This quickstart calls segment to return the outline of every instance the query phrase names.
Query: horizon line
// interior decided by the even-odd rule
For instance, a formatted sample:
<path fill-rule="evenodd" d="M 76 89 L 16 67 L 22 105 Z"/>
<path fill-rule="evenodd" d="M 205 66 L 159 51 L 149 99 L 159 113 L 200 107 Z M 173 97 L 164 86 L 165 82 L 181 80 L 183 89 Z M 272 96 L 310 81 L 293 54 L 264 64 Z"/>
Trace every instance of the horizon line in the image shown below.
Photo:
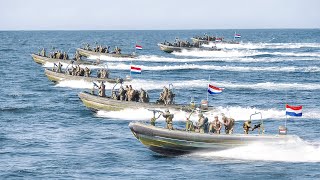
<path fill-rule="evenodd" d="M 221 28 L 211 29 L 203 28 L 195 29 L 192 28 L 188 29 L 189 28 L 183 29 L 0 29 L 0 31 L 181 31 L 200 30 L 296 30 L 301 29 L 301 30 L 305 29 L 312 30 L 320 29 L 320 27 L 317 28 L 313 27 L 307 27 L 305 28 L 236 28 L 238 29 L 232 28 Z"/>

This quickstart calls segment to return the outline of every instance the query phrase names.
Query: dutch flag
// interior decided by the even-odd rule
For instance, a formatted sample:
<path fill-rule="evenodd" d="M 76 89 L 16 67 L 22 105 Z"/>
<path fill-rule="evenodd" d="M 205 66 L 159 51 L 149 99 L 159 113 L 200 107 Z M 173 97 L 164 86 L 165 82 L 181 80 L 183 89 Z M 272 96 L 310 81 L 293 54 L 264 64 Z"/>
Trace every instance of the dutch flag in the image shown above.
<path fill-rule="evenodd" d="M 241 38 L 241 36 L 242 35 L 238 34 L 235 33 L 234 37 L 237 38 Z"/>
<path fill-rule="evenodd" d="M 224 88 L 222 88 L 216 87 L 210 84 L 208 84 L 208 93 L 211 94 L 218 94 L 222 92 Z"/>
<path fill-rule="evenodd" d="M 136 74 L 141 74 L 141 68 L 137 67 L 131 66 L 131 73 Z"/>
<path fill-rule="evenodd" d="M 302 115 L 302 106 L 291 106 L 287 104 L 286 105 L 286 115 L 293 116 L 301 117 Z"/>
<path fill-rule="evenodd" d="M 134 47 L 138 50 L 142 50 L 142 46 L 138 45 L 137 45 Z"/>

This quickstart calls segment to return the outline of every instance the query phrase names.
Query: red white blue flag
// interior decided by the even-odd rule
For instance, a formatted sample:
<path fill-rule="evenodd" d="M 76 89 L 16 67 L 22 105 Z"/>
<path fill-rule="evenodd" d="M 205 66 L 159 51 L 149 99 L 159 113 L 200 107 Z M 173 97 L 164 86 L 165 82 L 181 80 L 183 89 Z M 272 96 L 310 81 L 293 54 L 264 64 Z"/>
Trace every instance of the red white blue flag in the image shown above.
<path fill-rule="evenodd" d="M 218 94 L 222 92 L 224 88 L 220 88 L 212 85 L 210 83 L 208 86 L 208 93 L 211 94 Z"/>
<path fill-rule="evenodd" d="M 141 74 L 141 70 L 142 72 L 141 68 L 137 67 L 131 66 L 131 73 L 136 74 Z"/>
<path fill-rule="evenodd" d="M 302 115 L 302 106 L 291 106 L 287 104 L 286 105 L 286 115 L 293 116 L 301 117 Z"/>
<path fill-rule="evenodd" d="M 138 45 L 137 45 L 134 47 L 138 50 L 142 50 L 142 46 Z"/>
<path fill-rule="evenodd" d="M 241 38 L 241 35 L 236 33 L 235 33 L 234 37 L 237 38 Z"/>
<path fill-rule="evenodd" d="M 217 42 L 221 42 L 223 38 L 216 38 L 215 41 Z"/>

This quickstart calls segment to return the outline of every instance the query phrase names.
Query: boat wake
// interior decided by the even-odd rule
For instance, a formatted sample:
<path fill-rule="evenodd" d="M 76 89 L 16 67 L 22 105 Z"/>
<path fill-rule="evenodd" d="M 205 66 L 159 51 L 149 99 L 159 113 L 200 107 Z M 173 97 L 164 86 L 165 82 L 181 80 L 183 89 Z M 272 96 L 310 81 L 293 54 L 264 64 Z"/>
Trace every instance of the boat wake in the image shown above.
<path fill-rule="evenodd" d="M 244 121 L 250 119 L 250 115 L 256 112 L 261 112 L 263 116 L 263 119 L 277 120 L 281 120 L 285 119 L 285 110 L 280 110 L 275 108 L 265 109 L 258 108 L 252 107 L 230 106 L 227 107 L 219 106 L 214 108 L 214 110 L 204 113 L 205 116 L 208 117 L 209 121 L 212 121 L 217 114 L 220 120 L 222 119 L 221 115 L 223 112 L 226 116 L 234 118 L 237 121 Z M 97 117 L 102 117 L 110 119 L 127 120 L 141 120 L 145 121 L 149 120 L 153 115 L 152 111 L 145 108 L 141 108 L 137 109 L 126 109 L 119 111 L 97 111 Z M 174 121 L 185 121 L 187 116 L 189 118 L 190 113 L 182 111 L 171 111 L 174 115 Z M 311 119 L 320 119 L 319 113 L 315 110 L 305 110 L 302 118 Z M 193 122 L 197 122 L 198 118 L 197 113 L 193 113 L 190 118 Z M 255 117 L 254 115 L 252 120 L 260 120 L 260 116 Z M 156 109 L 158 110 L 165 111 L 165 109 Z M 159 120 L 164 120 L 164 118 L 160 117 Z"/>
<path fill-rule="evenodd" d="M 194 57 L 202 57 L 207 58 L 211 57 L 215 58 L 219 57 L 220 58 L 224 58 L 253 57 L 274 57 L 278 56 L 283 57 L 320 57 L 320 53 L 318 52 L 312 52 L 314 53 L 308 52 L 300 52 L 296 53 L 286 52 L 272 52 L 262 51 L 247 49 L 234 49 L 230 50 L 212 51 L 189 51 L 185 50 L 180 52 L 173 52 L 173 54 L 177 56 Z"/>
<path fill-rule="evenodd" d="M 246 52 L 248 50 L 234 50 L 226 53 L 229 54 L 224 53 L 219 56 L 215 56 L 214 51 L 211 55 L 209 51 L 203 51 L 204 57 L 196 51 L 191 51 L 191 54 L 195 55 L 187 57 L 182 53 L 173 53 L 177 55 L 176 57 L 167 57 L 155 55 L 141 55 L 136 58 L 132 59 L 125 58 L 103 57 L 100 58 L 102 64 L 104 60 L 105 61 L 112 62 L 132 62 L 130 61 L 137 62 L 178 62 L 182 63 L 199 62 L 211 62 L 215 61 L 220 62 L 276 62 L 290 61 L 301 60 L 310 61 L 315 60 L 319 60 L 319 53 L 313 54 L 316 56 L 310 56 L 312 54 L 304 53 L 301 54 L 297 53 L 290 53 L 287 55 L 293 55 L 294 57 L 290 56 L 286 57 L 286 53 L 280 52 L 273 54 L 277 56 L 267 57 L 260 57 L 265 55 L 267 56 L 271 54 L 267 53 L 260 53 L 254 50 Z M 95 60 L 99 57 L 95 56 L 88 57 Z M 258 58 L 254 57 L 256 56 L 261 56 Z M 236 52 L 233 55 L 232 52 Z"/>
<path fill-rule="evenodd" d="M 144 70 L 153 71 L 165 71 L 182 70 L 195 69 L 208 70 L 225 71 L 246 72 L 259 71 L 276 72 L 280 72 L 278 71 L 285 72 L 320 72 L 320 67 L 315 66 L 305 67 L 290 66 L 286 67 L 280 67 L 276 66 L 268 67 L 260 67 L 238 66 L 230 66 L 226 65 L 224 66 L 208 65 L 186 64 L 188 63 L 180 65 L 171 65 L 153 66 L 137 65 Z M 131 65 L 130 64 L 118 63 L 108 63 L 108 67 L 109 69 L 120 70 L 129 70 Z M 98 67 L 94 67 L 92 68 L 96 68 Z"/>
<path fill-rule="evenodd" d="M 254 83 L 236 83 L 220 81 L 221 82 L 217 81 L 213 83 L 217 86 L 222 87 L 227 89 L 243 89 L 266 90 L 274 90 L 278 91 L 285 90 L 320 90 L 320 84 L 308 83 L 276 83 L 272 82 Z M 200 88 L 204 89 L 207 87 L 208 81 L 203 79 L 204 80 L 192 80 L 172 81 L 150 80 L 134 79 L 130 82 L 124 82 L 124 85 L 132 84 L 134 89 L 138 89 L 142 88 L 146 90 L 157 90 L 161 89 L 169 84 L 173 84 L 175 89 L 181 89 L 192 88 L 196 89 Z M 75 88 L 90 89 L 93 87 L 93 83 L 87 82 L 82 80 L 76 81 L 78 80 L 65 80 L 67 81 L 62 81 L 55 86 L 60 87 L 66 87 Z M 107 89 L 112 89 L 115 84 L 109 83 L 105 83 Z"/>
<path fill-rule="evenodd" d="M 269 161 L 292 162 L 320 162 L 320 143 L 309 143 L 303 140 L 298 137 L 294 137 L 288 142 L 277 143 L 270 145 L 268 145 L 261 143 L 252 144 L 247 146 L 239 147 L 227 150 L 220 151 L 214 152 L 198 152 L 191 155 L 192 156 L 202 157 L 207 158 L 214 158 L 233 159 L 255 161 Z"/>
<path fill-rule="evenodd" d="M 127 109 L 119 111 L 98 111 L 96 115 L 97 117 L 101 117 L 111 119 L 123 120 L 134 121 L 149 121 L 153 116 L 153 112 L 145 108 L 141 108 L 137 109 Z M 177 121 L 185 121 L 187 116 L 188 117 L 189 117 L 189 113 L 182 111 L 176 111 L 170 110 L 170 112 L 174 114 L 174 120 Z M 156 121 L 163 121 L 165 120 L 162 116 Z M 191 117 L 191 119 L 196 118 L 197 116 L 197 114 L 193 114 Z M 167 109 L 156 109 L 164 112 Z"/>
<path fill-rule="evenodd" d="M 227 49 L 290 49 L 309 48 L 320 48 L 320 43 L 252 43 L 248 42 L 250 43 L 231 44 L 217 43 L 216 45 L 218 48 Z M 214 46 L 216 44 L 212 43 L 208 44 L 210 45 L 206 45 L 204 46 L 210 47 Z"/>

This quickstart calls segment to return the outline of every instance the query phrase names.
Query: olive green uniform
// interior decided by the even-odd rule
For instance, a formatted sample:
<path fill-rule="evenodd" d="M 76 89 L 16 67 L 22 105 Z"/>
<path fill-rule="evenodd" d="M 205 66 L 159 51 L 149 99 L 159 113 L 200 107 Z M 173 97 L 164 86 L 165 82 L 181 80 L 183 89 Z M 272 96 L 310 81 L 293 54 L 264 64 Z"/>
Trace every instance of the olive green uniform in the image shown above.
<path fill-rule="evenodd" d="M 222 117 L 225 127 L 225 133 L 227 134 L 231 134 L 233 133 L 234 125 L 234 119 L 232 118 L 228 118 L 224 116 L 223 115 L 223 119 Z"/>
<path fill-rule="evenodd" d="M 166 128 L 172 130 L 173 130 L 173 114 L 169 114 L 171 113 L 168 111 L 164 114 L 163 113 L 163 117 L 167 120 L 165 120 L 166 124 Z"/>
<path fill-rule="evenodd" d="M 244 134 L 248 134 L 249 131 L 251 127 L 251 122 L 249 119 L 247 122 L 246 120 L 243 124 L 243 126 Z"/>

